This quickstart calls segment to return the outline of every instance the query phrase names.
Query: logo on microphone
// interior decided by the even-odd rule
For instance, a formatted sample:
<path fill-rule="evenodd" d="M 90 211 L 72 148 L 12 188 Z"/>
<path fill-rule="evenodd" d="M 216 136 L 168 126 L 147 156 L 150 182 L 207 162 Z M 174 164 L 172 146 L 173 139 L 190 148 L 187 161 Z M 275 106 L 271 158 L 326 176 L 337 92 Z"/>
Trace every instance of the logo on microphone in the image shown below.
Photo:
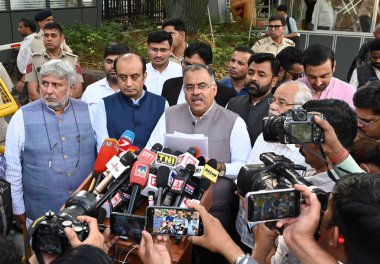
<path fill-rule="evenodd" d="M 171 189 L 171 190 L 181 192 L 182 189 L 185 181 L 181 179 L 174 179 Z"/>
<path fill-rule="evenodd" d="M 207 164 L 205 164 L 203 172 L 202 177 L 209 179 L 211 182 L 216 183 L 217 179 L 219 175 L 219 171 L 213 168 Z"/>
<path fill-rule="evenodd" d="M 135 174 L 138 177 L 145 178 L 147 174 L 148 167 L 144 165 L 140 164 L 139 164 L 136 169 Z"/>
<path fill-rule="evenodd" d="M 191 195 L 194 193 L 194 188 L 195 190 L 194 186 L 192 186 L 188 184 L 185 186 L 184 192 L 185 192 Z"/>
<path fill-rule="evenodd" d="M 120 148 L 125 148 L 131 145 L 130 141 L 127 140 L 123 138 L 122 138 L 119 140 L 119 144 Z"/>
<path fill-rule="evenodd" d="M 146 149 L 143 149 L 139 155 L 138 158 L 145 161 L 150 164 L 155 160 L 156 156 L 157 155 L 153 152 Z"/>
<path fill-rule="evenodd" d="M 160 152 L 158 152 L 157 155 L 157 162 L 161 164 L 161 165 L 173 167 L 176 165 L 177 161 L 177 157 L 173 155 L 167 154 Z"/>

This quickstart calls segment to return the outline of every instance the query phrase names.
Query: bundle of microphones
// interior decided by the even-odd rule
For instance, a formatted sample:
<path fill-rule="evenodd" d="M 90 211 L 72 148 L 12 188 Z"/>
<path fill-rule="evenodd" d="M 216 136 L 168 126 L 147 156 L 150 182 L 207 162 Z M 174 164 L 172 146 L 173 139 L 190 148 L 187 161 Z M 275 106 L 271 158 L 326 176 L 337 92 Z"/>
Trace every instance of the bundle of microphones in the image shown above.
<path fill-rule="evenodd" d="M 186 207 L 189 202 L 199 202 L 211 183 L 215 183 L 220 172 L 216 170 L 217 162 L 215 159 L 211 159 L 206 163 L 205 158 L 199 155 L 199 150 L 195 147 L 190 148 L 184 153 L 177 151 L 173 153 L 170 148 L 163 148 L 161 144 L 157 143 L 150 150 L 146 149 L 139 149 L 133 145 L 134 133 L 128 130 L 123 133 L 119 141 L 112 139 L 105 139 L 97 157 L 94 167 L 93 178 L 89 190 L 98 196 L 97 208 L 104 206 L 108 216 L 111 211 L 133 214 L 135 208 L 139 206 L 148 198 L 149 206 L 161 206 Z"/>

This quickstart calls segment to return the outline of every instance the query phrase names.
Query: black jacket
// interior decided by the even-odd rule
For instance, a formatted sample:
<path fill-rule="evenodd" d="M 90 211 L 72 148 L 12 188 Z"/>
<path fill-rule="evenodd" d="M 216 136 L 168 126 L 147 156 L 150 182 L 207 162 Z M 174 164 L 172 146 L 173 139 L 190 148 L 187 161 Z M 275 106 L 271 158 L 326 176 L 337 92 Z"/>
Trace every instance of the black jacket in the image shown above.
<path fill-rule="evenodd" d="M 170 106 L 176 105 L 178 100 L 179 95 L 183 84 L 183 77 L 175 77 L 177 78 L 172 78 L 165 81 L 163 85 L 163 88 L 161 96 L 165 97 L 168 102 Z M 217 93 L 215 97 L 215 100 L 220 106 L 225 107 L 231 98 L 235 97 L 235 94 L 233 90 L 226 86 L 216 81 L 217 85 Z"/>

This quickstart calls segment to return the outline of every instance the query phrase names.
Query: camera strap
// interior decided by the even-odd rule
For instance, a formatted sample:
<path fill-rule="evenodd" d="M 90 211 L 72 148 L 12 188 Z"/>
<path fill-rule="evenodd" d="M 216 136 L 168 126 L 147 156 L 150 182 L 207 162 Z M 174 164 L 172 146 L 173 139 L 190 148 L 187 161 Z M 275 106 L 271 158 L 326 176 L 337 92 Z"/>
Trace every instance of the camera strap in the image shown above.
<path fill-rule="evenodd" d="M 329 165 L 336 167 L 332 163 L 328 161 L 326 155 L 324 151 L 321 143 L 315 143 L 318 145 L 321 155 L 311 149 L 298 139 L 289 133 L 285 133 L 289 136 L 298 144 L 302 146 L 302 148 L 306 149 L 308 151 L 316 157 L 324 161 L 327 168 L 327 174 L 331 180 L 335 182 L 338 180 L 329 169 Z"/>

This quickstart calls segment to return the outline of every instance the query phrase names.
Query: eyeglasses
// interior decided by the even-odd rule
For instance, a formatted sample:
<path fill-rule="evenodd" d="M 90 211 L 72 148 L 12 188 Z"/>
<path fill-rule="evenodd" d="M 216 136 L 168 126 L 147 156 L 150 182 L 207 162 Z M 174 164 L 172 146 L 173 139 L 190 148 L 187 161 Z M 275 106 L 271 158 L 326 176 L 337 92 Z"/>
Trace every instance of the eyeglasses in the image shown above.
<path fill-rule="evenodd" d="M 74 168 L 70 170 L 62 169 L 57 169 L 53 164 L 53 157 L 54 151 L 58 143 L 55 143 L 51 149 L 50 154 L 49 162 L 48 165 L 49 169 L 51 169 L 57 173 L 66 174 L 70 176 L 74 174 L 78 167 L 80 160 L 80 137 L 78 134 L 77 138 L 78 144 L 78 156 L 76 164 Z M 62 156 L 66 159 L 68 158 L 67 155 Z M 60 158 L 59 158 L 60 160 L 62 159 Z"/>
<path fill-rule="evenodd" d="M 268 102 L 270 106 L 272 103 L 276 103 L 279 107 L 283 107 L 297 105 L 303 105 L 301 104 L 289 104 L 287 103 L 283 100 L 279 100 L 279 101 L 274 98 L 268 98 Z"/>
<path fill-rule="evenodd" d="M 150 51 L 154 53 L 159 53 L 157 52 L 165 53 L 169 51 L 171 49 L 165 48 L 150 48 Z"/>
<path fill-rule="evenodd" d="M 276 29 L 276 30 L 283 26 L 284 25 L 268 25 L 266 26 L 270 29 Z"/>
<path fill-rule="evenodd" d="M 206 83 L 202 82 L 203 83 L 195 84 L 188 84 L 184 86 L 185 93 L 186 92 L 190 92 L 195 91 L 193 90 L 197 87 L 202 91 L 203 91 L 213 85 L 213 84 L 210 85 Z"/>
<path fill-rule="evenodd" d="M 186 61 L 185 60 L 184 58 L 181 62 L 181 65 L 185 68 L 189 66 L 194 65 Z"/>
<path fill-rule="evenodd" d="M 300 78 L 301 78 L 305 77 L 305 73 L 303 72 L 298 74 L 294 73 L 289 72 L 291 71 L 286 70 L 284 71 L 292 76 L 292 80 L 294 81 Z"/>
<path fill-rule="evenodd" d="M 367 122 L 358 117 L 357 116 L 357 121 L 358 125 L 360 125 L 364 127 L 369 127 L 373 125 L 375 123 L 380 120 L 380 118 L 374 120 L 369 122 Z"/>

